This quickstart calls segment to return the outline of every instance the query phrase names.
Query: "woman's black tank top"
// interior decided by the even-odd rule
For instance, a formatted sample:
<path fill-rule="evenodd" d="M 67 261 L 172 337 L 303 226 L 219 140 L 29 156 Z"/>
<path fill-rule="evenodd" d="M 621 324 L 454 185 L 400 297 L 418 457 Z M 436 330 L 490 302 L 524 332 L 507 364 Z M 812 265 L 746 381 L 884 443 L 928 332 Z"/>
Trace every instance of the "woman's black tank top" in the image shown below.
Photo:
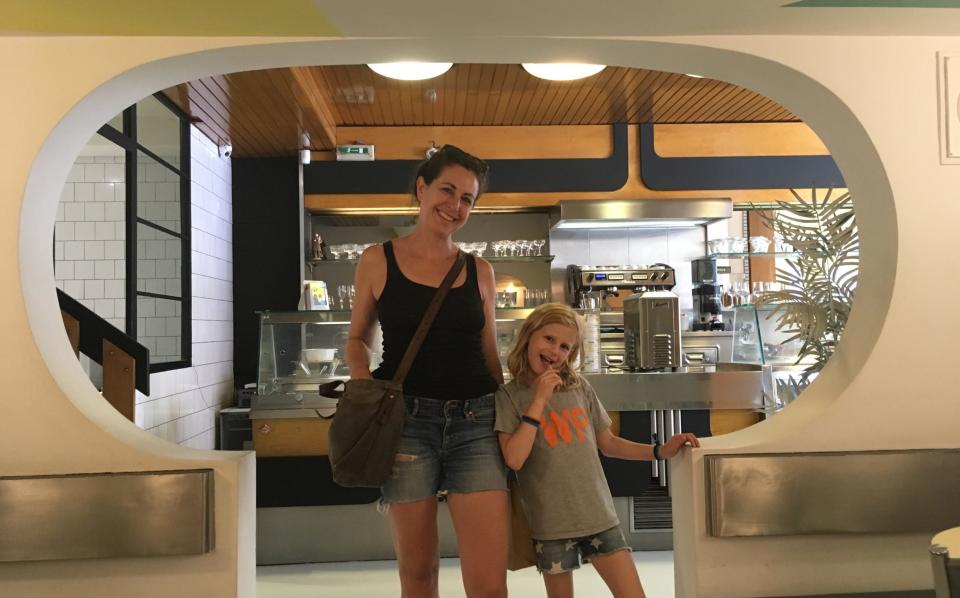
<path fill-rule="evenodd" d="M 481 347 L 481 341 L 485 318 L 477 277 L 476 261 L 471 254 L 466 261 L 467 275 L 464 283 L 450 289 L 403 383 L 404 394 L 446 400 L 475 398 L 495 391 L 498 385 L 486 367 Z M 437 289 L 411 281 L 405 277 L 398 267 L 392 245 L 389 241 L 383 244 L 387 265 L 386 283 L 376 306 L 383 339 L 383 359 L 372 375 L 378 379 L 391 379 L 395 372 L 413 335 Z"/>

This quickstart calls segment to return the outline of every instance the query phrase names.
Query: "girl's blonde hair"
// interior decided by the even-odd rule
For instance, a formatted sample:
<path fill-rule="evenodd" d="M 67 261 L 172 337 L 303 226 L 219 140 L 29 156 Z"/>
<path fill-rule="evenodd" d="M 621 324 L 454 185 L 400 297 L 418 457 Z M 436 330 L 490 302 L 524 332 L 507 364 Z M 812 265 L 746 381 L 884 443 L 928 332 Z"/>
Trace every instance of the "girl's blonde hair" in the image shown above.
<path fill-rule="evenodd" d="M 572 362 L 583 363 L 583 327 L 581 318 L 571 307 L 557 303 L 548 303 L 539 306 L 527 317 L 521 327 L 514 345 L 508 357 L 507 364 L 511 376 L 520 383 L 527 384 L 532 382 L 531 376 L 532 372 L 527 354 L 530 340 L 535 332 L 546 325 L 558 324 L 570 327 L 576 331 L 576 344 L 571 350 L 568 358 L 558 369 L 564 389 L 579 386 L 580 380 L 578 372 L 579 366 L 575 369 Z"/>

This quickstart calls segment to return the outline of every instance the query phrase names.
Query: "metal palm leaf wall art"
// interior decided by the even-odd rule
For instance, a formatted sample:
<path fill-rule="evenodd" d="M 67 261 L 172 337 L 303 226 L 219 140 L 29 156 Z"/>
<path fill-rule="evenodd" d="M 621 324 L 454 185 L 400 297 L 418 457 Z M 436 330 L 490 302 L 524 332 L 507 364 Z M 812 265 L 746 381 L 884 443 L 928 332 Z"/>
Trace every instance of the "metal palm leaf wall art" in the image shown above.
<path fill-rule="evenodd" d="M 786 260 L 785 267 L 777 267 L 776 274 L 781 289 L 765 295 L 759 302 L 772 308 L 765 317 L 777 319 L 777 329 L 790 335 L 783 344 L 797 340 L 802 343 L 796 363 L 807 365 L 799 376 L 777 381 L 778 409 L 795 399 L 821 370 L 833 354 L 841 338 L 851 310 L 859 273 L 859 235 L 849 192 L 835 194 L 833 189 L 820 190 L 813 188 L 808 201 L 793 189 L 794 202 L 781 201 L 772 216 L 764 217 L 775 233 L 795 249 L 796 257 Z"/>

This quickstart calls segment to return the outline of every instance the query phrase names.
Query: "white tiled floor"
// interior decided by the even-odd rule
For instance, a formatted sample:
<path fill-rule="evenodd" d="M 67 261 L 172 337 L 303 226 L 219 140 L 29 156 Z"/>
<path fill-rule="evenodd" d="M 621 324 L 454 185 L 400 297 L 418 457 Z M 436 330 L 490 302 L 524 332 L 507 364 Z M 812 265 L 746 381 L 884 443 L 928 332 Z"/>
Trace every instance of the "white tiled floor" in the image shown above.
<path fill-rule="evenodd" d="M 332 563 L 257 567 L 257 598 L 387 598 L 399 596 L 399 585 L 394 561 L 369 561 L 365 562 Z M 651 598 L 674 598 L 673 551 L 632 553 L 647 595 Z M 546 596 L 539 574 L 532 567 L 521 571 L 508 573 L 508 588 L 511 596 L 529 597 Z M 461 582 L 458 559 L 441 559 L 439 595 L 443 598 L 464 598 L 465 594 Z M 611 596 L 592 566 L 586 565 L 574 574 L 576 598 L 594 598 Z"/>

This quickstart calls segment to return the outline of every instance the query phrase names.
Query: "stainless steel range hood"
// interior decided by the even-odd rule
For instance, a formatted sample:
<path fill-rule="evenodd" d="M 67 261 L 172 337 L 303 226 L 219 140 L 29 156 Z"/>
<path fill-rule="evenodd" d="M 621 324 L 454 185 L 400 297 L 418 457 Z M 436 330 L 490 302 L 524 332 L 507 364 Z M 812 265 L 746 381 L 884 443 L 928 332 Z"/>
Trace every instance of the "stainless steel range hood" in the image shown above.
<path fill-rule="evenodd" d="M 559 229 L 634 228 L 673 228 L 697 226 L 732 217 L 732 202 L 731 198 L 670 199 L 605 200 L 561 200 L 551 215 L 551 228 Z"/>

